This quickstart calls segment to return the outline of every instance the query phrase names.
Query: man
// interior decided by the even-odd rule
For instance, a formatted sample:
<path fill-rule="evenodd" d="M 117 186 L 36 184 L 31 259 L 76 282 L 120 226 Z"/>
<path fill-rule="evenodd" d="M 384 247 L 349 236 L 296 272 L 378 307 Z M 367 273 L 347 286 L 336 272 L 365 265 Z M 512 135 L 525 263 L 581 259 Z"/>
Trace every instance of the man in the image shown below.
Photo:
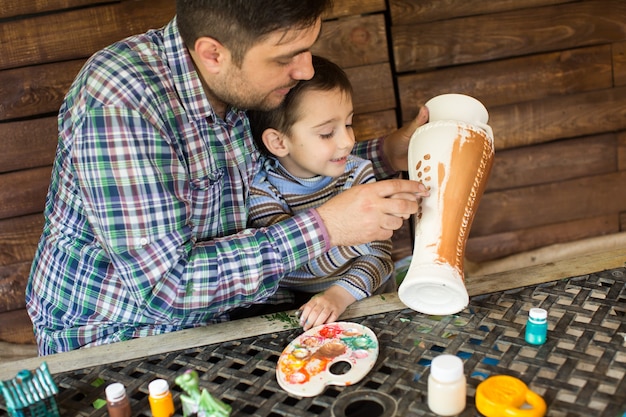
<path fill-rule="evenodd" d="M 322 205 L 266 228 L 247 229 L 246 201 L 250 182 L 260 168 L 245 109 L 270 109 L 279 105 L 291 87 L 313 75 L 310 49 L 320 33 L 321 13 L 330 5 L 328 0 L 177 0 L 177 16 L 164 28 L 126 39 L 95 54 L 79 72 L 59 112 L 59 142 L 45 211 L 46 221 L 29 280 L 26 298 L 41 355 L 177 330 L 230 319 L 229 312 L 267 301 L 276 291 L 281 277 L 333 247 L 389 238 L 402 221 L 419 208 L 417 195 L 425 190 L 414 181 L 390 180 L 353 188 Z M 376 140 L 359 145 L 358 154 L 371 158 L 381 179 L 406 165 L 407 141 L 414 129 L 428 117 L 424 113 L 412 125 L 383 140 Z"/>

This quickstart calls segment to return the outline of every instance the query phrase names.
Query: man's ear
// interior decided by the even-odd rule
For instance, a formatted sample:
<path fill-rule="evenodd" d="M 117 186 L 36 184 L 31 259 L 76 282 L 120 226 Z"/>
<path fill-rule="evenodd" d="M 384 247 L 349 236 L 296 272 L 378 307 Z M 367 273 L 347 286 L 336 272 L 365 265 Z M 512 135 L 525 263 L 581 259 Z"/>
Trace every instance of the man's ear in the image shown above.
<path fill-rule="evenodd" d="M 268 128 L 263 132 L 262 137 L 263 142 L 270 153 L 278 157 L 283 157 L 289 154 L 288 144 L 285 136 L 277 130 L 272 128 Z"/>
<path fill-rule="evenodd" d="M 219 73 L 229 53 L 228 49 L 225 46 L 215 39 L 211 37 L 201 37 L 196 40 L 194 47 L 195 54 L 209 73 Z"/>

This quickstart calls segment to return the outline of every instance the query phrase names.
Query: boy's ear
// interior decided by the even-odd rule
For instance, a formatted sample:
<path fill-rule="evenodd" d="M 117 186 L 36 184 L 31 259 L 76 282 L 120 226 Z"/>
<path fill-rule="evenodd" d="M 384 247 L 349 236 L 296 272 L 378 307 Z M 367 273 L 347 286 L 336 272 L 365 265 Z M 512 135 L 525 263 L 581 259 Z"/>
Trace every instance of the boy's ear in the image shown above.
<path fill-rule="evenodd" d="M 207 71 L 211 73 L 219 73 L 229 52 L 226 47 L 214 38 L 204 36 L 206 37 L 199 37 L 194 44 L 194 50 L 195 54 L 204 66 Z"/>
<path fill-rule="evenodd" d="M 279 157 L 283 157 L 289 154 L 288 146 L 287 145 L 285 136 L 275 129 L 269 128 L 263 132 L 262 137 L 263 142 L 270 153 L 275 156 Z"/>

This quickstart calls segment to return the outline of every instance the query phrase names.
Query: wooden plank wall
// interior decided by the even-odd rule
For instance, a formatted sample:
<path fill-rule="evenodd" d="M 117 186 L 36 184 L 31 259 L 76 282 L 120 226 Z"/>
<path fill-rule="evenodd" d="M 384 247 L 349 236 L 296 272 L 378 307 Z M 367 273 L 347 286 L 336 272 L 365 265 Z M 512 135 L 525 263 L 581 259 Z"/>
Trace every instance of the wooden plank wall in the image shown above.
<path fill-rule="evenodd" d="M 390 0 L 392 52 L 395 65 L 402 119 L 407 120 L 415 115 L 420 104 L 440 93 L 455 92 L 476 96 L 488 108 L 496 142 L 496 157 L 493 171 L 472 228 L 466 254 L 471 261 L 484 262 L 551 245 L 626 231 L 626 2 L 619 0 L 496 0 L 487 2 L 476 0 Z"/>
<path fill-rule="evenodd" d="M 24 289 L 37 242 L 42 231 L 43 219 L 42 212 L 57 141 L 56 113 L 69 86 L 85 61 L 92 53 L 113 42 L 130 35 L 161 26 L 169 21 L 174 14 L 174 0 L 4 0 L 0 13 L 0 164 L 0 362 L 5 357 L 32 356 L 35 351 L 7 344 L 34 343 L 30 322 L 24 308 Z M 326 17 L 322 35 L 315 47 L 315 52 L 331 58 L 344 68 L 355 85 L 355 129 L 359 140 L 382 135 L 397 127 L 396 101 L 385 21 L 386 4 L 384 0 L 336 0 L 334 10 Z"/>

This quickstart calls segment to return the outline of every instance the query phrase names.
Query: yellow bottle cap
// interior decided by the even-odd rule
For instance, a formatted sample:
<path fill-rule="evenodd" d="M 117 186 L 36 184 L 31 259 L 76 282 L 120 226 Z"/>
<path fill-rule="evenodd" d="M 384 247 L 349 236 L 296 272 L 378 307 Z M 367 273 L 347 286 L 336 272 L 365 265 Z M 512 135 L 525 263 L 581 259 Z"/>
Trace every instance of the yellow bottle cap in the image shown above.
<path fill-rule="evenodd" d="M 515 417 L 544 417 L 547 407 L 545 402 L 541 396 L 530 390 L 520 379 L 506 375 L 496 375 L 488 378 L 478 385 L 475 398 L 476 407 L 479 412 L 487 417 L 498 417 L 502 416 Z"/>

